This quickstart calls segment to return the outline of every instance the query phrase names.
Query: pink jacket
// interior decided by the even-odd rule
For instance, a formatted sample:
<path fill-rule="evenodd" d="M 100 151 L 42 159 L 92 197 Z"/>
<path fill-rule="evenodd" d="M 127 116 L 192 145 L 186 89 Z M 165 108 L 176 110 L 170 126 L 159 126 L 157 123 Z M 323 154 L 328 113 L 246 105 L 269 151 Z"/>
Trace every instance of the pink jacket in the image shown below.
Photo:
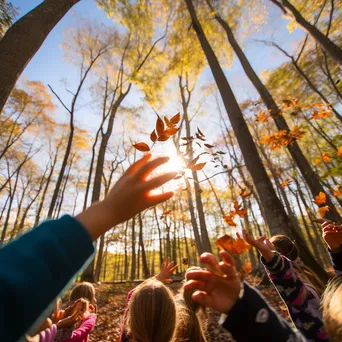
<path fill-rule="evenodd" d="M 39 335 L 40 337 L 40 342 L 53 342 L 57 332 L 57 327 L 54 323 L 51 327 L 48 328 L 43 331 L 41 331 Z"/>
<path fill-rule="evenodd" d="M 89 335 L 94 328 L 95 327 L 96 319 L 96 314 L 89 314 L 89 316 L 83 320 L 79 328 L 73 330 L 71 337 L 68 339 L 64 340 L 64 342 L 88 342 L 89 338 Z"/>

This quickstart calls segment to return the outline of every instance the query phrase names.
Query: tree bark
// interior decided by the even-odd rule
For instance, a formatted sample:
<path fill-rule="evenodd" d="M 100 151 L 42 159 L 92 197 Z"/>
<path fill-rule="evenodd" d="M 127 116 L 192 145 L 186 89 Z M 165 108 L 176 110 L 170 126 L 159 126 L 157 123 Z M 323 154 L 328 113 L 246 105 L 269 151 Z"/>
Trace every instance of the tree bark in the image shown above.
<path fill-rule="evenodd" d="M 81 0 L 45 0 L 39 5 L 16 22 L 6 33 L 0 41 L 0 115 L 6 102 L 16 82 L 26 66 L 39 49 L 50 32 L 69 10 L 73 6 Z"/>
<path fill-rule="evenodd" d="M 143 238 L 143 225 L 141 213 L 138 214 L 139 222 L 139 242 L 141 249 L 142 262 L 144 278 L 146 279 L 150 277 L 150 272 L 148 267 L 145 249 Z"/>
<path fill-rule="evenodd" d="M 222 69 L 206 37 L 198 19 L 192 1 L 190 0 L 185 0 L 190 15 L 192 20 L 192 24 L 205 54 L 222 98 L 238 142 L 247 167 L 250 173 L 264 208 L 266 219 L 272 234 L 287 233 L 296 239 L 298 246 L 302 251 L 303 260 L 309 266 L 324 280 L 328 279 L 326 272 L 317 262 L 312 255 L 298 233 L 294 228 L 275 192 L 270 180 L 263 165 L 252 137 L 236 99 Z"/>
<path fill-rule="evenodd" d="M 132 255 L 132 259 L 131 261 L 132 265 L 131 270 L 130 279 L 133 280 L 135 279 L 136 269 L 136 252 L 135 247 L 136 243 L 135 232 L 135 216 L 132 220 L 131 231 L 131 241 Z"/>

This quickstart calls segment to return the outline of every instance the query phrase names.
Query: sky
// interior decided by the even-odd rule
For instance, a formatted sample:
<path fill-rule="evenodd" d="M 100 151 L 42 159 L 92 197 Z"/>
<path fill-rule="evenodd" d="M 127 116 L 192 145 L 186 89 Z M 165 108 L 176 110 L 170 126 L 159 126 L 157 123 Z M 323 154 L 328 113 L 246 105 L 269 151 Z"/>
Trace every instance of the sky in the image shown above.
<path fill-rule="evenodd" d="M 78 83 L 78 72 L 76 67 L 64 60 L 64 52 L 61 46 L 67 29 L 80 27 L 81 18 L 109 25 L 115 25 L 111 19 L 107 18 L 106 14 L 97 7 L 94 0 L 81 0 L 67 13 L 51 32 L 37 53 L 28 64 L 19 81 L 24 80 L 41 81 L 47 85 L 51 85 L 56 92 L 66 103 L 70 102 L 70 97 L 65 88 L 65 84 L 61 81 L 66 78 L 69 90 L 74 90 Z M 286 27 L 287 21 L 282 18 L 279 9 L 271 6 L 267 24 L 260 31 L 249 32 L 243 46 L 245 52 L 256 72 L 260 74 L 266 70 L 274 68 L 286 61 L 283 56 L 273 49 L 255 41 L 257 40 L 274 40 L 290 52 L 294 52 L 304 35 L 303 31 L 297 28 L 291 36 Z M 242 101 L 248 98 L 258 98 L 256 92 L 245 75 L 238 61 L 234 59 L 232 67 L 224 70 L 238 100 Z M 95 114 L 96 108 L 91 105 L 92 101 L 89 90 L 84 90 L 81 95 L 76 114 L 76 123 L 80 128 L 87 129 L 94 137 L 99 121 L 100 116 Z M 194 119 L 194 127 L 199 126 L 201 130 L 205 130 L 206 136 L 213 140 L 220 132 L 215 98 L 211 97 L 204 102 L 203 111 L 214 115 L 200 115 Z M 143 103 L 145 107 L 142 115 L 146 118 L 147 125 L 139 129 L 143 132 L 152 131 L 155 118 L 153 110 L 147 104 L 142 102 L 142 93 L 133 89 L 123 102 L 123 106 L 137 106 Z M 18 19 L 41 3 L 41 0 L 11 0 L 14 6 L 20 7 Z M 162 115 L 168 114 L 170 116 L 181 110 L 177 97 L 179 93 L 171 93 L 176 90 L 171 89 L 170 100 L 164 109 Z M 215 83 L 210 70 L 207 66 L 203 72 L 198 83 L 198 88 L 205 85 Z M 65 109 L 61 107 L 55 98 L 57 107 L 55 118 L 60 122 L 66 122 L 68 118 Z M 172 150 L 164 144 L 156 154 L 164 153 L 171 154 Z M 122 128 L 122 121 L 115 125 L 114 137 Z M 149 139 L 142 135 L 136 139 Z M 243 36 L 244 32 L 240 30 L 239 34 Z"/>

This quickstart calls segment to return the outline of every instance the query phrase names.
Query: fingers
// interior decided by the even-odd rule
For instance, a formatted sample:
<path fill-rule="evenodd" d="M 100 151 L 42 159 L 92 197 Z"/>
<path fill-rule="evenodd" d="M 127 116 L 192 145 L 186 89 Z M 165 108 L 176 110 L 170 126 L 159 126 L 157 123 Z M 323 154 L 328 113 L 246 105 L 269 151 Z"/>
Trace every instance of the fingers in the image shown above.
<path fill-rule="evenodd" d="M 190 292 L 194 292 L 198 290 L 203 291 L 208 291 L 207 284 L 204 282 L 195 280 L 191 280 L 184 284 L 184 290 Z"/>
<path fill-rule="evenodd" d="M 254 238 L 248 233 L 246 229 L 243 229 L 242 232 L 244 240 L 248 243 L 252 245 L 253 241 L 254 243 Z"/>
<path fill-rule="evenodd" d="M 186 276 L 186 279 L 189 280 L 195 280 L 203 282 L 206 282 L 211 281 L 214 275 L 209 271 L 203 270 L 195 270 L 193 271 L 189 271 Z"/>
<path fill-rule="evenodd" d="M 174 264 L 174 261 L 169 262 L 168 260 L 167 268 L 169 271 L 170 267 L 171 269 Z"/>
<path fill-rule="evenodd" d="M 235 261 L 233 257 L 228 252 L 224 251 L 220 251 L 220 257 L 222 258 L 223 262 L 220 262 L 219 265 L 220 269 L 228 278 L 232 278 L 236 276 L 237 272 L 235 265 Z"/>
<path fill-rule="evenodd" d="M 327 227 L 329 225 L 333 224 L 333 222 L 329 220 L 326 221 L 321 224 L 323 228 Z"/>
<path fill-rule="evenodd" d="M 163 202 L 166 201 L 171 198 L 174 194 L 173 192 L 168 192 L 157 195 L 151 196 L 150 196 L 148 200 L 148 207 L 151 207 Z"/>
<path fill-rule="evenodd" d="M 145 155 L 141 158 L 141 159 L 137 161 L 133 164 L 127 169 L 126 174 L 133 174 L 145 164 L 150 160 L 151 156 L 151 154 L 149 153 Z"/>
<path fill-rule="evenodd" d="M 196 292 L 192 294 L 192 299 L 199 304 L 206 307 L 211 307 L 213 306 L 213 302 L 212 299 L 207 293 L 199 291 L 196 291 Z"/>
<path fill-rule="evenodd" d="M 169 270 L 170 273 L 172 273 L 180 266 L 178 264 L 176 265 L 170 269 Z"/>
<path fill-rule="evenodd" d="M 224 276 L 224 275 L 220 269 L 219 266 L 219 262 L 215 256 L 213 254 L 209 253 L 203 253 L 200 257 L 200 262 L 205 265 L 208 270 L 214 274 L 218 275 L 219 276 Z"/>
<path fill-rule="evenodd" d="M 143 191 L 149 191 L 159 187 L 176 177 L 177 173 L 178 172 L 170 172 L 154 178 L 150 180 L 144 182 L 141 186 Z"/>
<path fill-rule="evenodd" d="M 136 178 L 145 180 L 149 175 L 151 173 L 158 167 L 165 163 L 169 161 L 169 157 L 160 157 L 146 163 L 145 161 L 142 166 L 135 172 L 135 176 Z"/>
<path fill-rule="evenodd" d="M 219 254 L 223 261 L 227 264 L 231 266 L 235 267 L 235 261 L 232 255 L 226 251 L 224 250 L 223 250 L 219 252 Z"/>
<path fill-rule="evenodd" d="M 268 248 L 274 251 L 275 249 L 276 251 L 276 249 L 272 242 L 271 243 L 269 239 L 265 239 L 265 242 Z"/>

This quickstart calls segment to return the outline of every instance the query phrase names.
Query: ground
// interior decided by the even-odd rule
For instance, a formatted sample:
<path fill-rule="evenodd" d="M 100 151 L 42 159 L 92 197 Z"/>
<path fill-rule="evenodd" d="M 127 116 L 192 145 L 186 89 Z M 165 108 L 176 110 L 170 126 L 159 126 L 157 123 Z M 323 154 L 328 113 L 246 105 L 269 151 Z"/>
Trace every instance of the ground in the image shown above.
<path fill-rule="evenodd" d="M 135 286 L 127 282 L 127 284 L 100 284 L 96 286 L 98 305 L 98 314 L 96 327 L 94 331 L 91 335 L 90 342 L 117 341 L 119 337 L 121 324 L 124 311 L 127 293 Z M 275 289 L 271 284 L 260 289 L 263 294 L 271 305 L 285 318 L 289 319 L 286 308 Z M 180 283 L 175 283 L 171 285 L 171 289 L 176 293 L 180 287 Z M 252 278 L 249 282 L 253 283 Z"/>

